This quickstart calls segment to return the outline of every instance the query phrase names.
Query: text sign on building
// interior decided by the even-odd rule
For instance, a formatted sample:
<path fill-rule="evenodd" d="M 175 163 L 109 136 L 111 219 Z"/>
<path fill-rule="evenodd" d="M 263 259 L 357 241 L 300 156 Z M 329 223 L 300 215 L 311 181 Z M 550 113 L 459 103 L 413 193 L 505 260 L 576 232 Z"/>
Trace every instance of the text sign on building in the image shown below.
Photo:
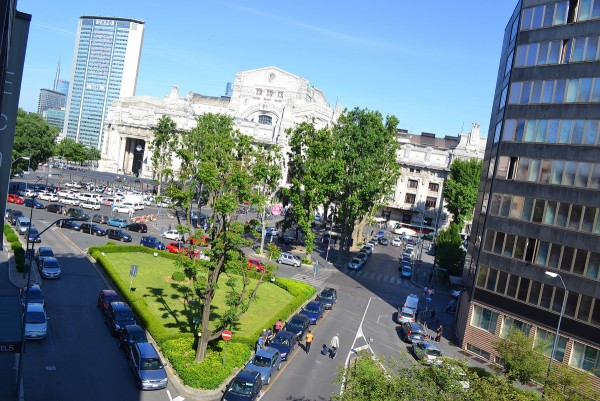
<path fill-rule="evenodd" d="M 95 25 L 101 25 L 114 26 L 115 22 L 116 21 L 110 20 L 109 20 L 98 19 L 94 20 Z"/>

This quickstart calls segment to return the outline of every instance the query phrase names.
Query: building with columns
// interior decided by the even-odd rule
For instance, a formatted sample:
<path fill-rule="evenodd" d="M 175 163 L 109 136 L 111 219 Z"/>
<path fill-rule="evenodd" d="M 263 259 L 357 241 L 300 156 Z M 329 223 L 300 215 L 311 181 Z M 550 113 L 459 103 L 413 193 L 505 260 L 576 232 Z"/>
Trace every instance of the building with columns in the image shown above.
<path fill-rule="evenodd" d="M 443 187 L 450 171 L 450 167 L 455 159 L 468 159 L 475 158 L 481 160 L 485 150 L 486 138 L 480 136 L 480 127 L 479 123 L 473 123 L 470 132 L 460 134 L 456 136 L 439 137 L 431 133 L 412 134 L 405 130 L 399 130 L 398 138 L 401 143 L 398 160 L 401 164 L 401 173 L 394 191 L 386 197 L 386 204 L 381 213 L 381 221 L 385 220 L 391 228 L 397 227 L 397 232 L 401 232 L 401 226 L 430 232 L 434 232 L 450 223 L 450 216 L 443 206 Z M 469 236 L 470 230 L 470 224 L 466 223 L 464 234 Z"/>
<path fill-rule="evenodd" d="M 234 82 L 232 96 L 213 97 L 190 92 L 181 97 L 178 86 L 173 86 L 169 95 L 162 99 L 140 96 L 124 97 L 114 101 L 108 111 L 104 126 L 105 141 L 101 151 L 101 159 L 98 167 L 103 171 L 151 178 L 155 176 L 150 162 L 151 152 L 150 145 L 153 139 L 153 130 L 161 117 L 167 114 L 176 124 L 178 130 L 189 130 L 196 126 L 196 117 L 206 113 L 219 113 L 231 116 L 234 120 L 235 127 L 245 134 L 254 138 L 257 142 L 279 144 L 286 155 L 288 140 L 285 130 L 294 127 L 299 123 L 313 121 L 317 128 L 322 128 L 337 120 L 342 111 L 341 106 L 331 107 L 321 90 L 311 85 L 308 80 L 272 66 L 239 72 Z M 177 170 L 180 164 L 175 159 L 172 167 Z M 284 178 L 287 173 L 287 165 L 284 161 Z"/>

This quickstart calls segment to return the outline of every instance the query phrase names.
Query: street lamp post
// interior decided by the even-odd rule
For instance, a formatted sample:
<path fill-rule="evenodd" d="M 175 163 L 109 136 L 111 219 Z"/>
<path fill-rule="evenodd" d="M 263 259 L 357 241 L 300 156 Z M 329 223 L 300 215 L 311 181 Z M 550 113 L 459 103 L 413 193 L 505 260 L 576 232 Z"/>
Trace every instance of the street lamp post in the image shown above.
<path fill-rule="evenodd" d="M 547 377 L 550 376 L 553 360 L 554 359 L 558 343 L 560 329 L 562 318 L 563 317 L 566 305 L 566 301 L 568 296 L 568 291 L 566 286 L 560 274 L 553 272 L 545 271 L 545 275 L 551 278 L 559 278 L 565 290 L 562 306 L 559 318 L 555 337 L 551 355 L 547 373 Z"/>
<path fill-rule="evenodd" d="M 420 244 L 418 260 L 422 260 L 422 253 L 424 242 L 423 228 L 425 215 L 425 205 L 422 201 L 422 196 L 420 197 L 421 209 L 421 220 L 419 237 Z"/>
<path fill-rule="evenodd" d="M 20 157 L 19 157 L 11 162 L 11 170 L 12 172 L 12 168 L 14 164 L 14 163 L 20 160 L 26 160 L 30 161 L 30 157 L 26 156 L 22 156 Z"/>

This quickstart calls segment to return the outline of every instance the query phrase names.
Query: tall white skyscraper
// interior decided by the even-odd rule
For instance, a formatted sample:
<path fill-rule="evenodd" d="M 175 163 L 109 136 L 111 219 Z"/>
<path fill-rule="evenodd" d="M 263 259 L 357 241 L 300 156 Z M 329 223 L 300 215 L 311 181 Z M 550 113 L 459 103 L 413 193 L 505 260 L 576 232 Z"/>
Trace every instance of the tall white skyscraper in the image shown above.
<path fill-rule="evenodd" d="M 65 123 L 63 131 L 65 136 L 91 147 L 102 148 L 104 119 L 112 102 L 121 97 L 134 96 L 136 85 L 144 31 L 144 21 L 125 18 L 86 16 L 81 16 L 79 23 L 73 59 L 70 90 L 68 96 Z"/>

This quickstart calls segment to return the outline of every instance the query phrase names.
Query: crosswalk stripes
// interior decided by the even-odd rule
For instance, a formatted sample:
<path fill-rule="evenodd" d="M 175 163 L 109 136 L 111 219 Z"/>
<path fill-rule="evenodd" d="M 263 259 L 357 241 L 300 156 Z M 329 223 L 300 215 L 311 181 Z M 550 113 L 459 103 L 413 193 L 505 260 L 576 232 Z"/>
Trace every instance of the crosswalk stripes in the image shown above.
<path fill-rule="evenodd" d="M 324 282 L 337 270 L 331 269 L 320 269 L 318 273 L 315 275 L 311 272 L 301 273 L 297 273 L 290 278 L 297 281 L 306 282 L 315 287 L 322 287 Z"/>
<path fill-rule="evenodd" d="M 382 282 L 397 285 L 408 286 L 412 286 L 410 280 L 401 278 L 392 274 L 377 273 L 373 273 L 363 270 L 355 270 L 345 269 L 341 271 L 347 275 L 351 277 Z"/>

